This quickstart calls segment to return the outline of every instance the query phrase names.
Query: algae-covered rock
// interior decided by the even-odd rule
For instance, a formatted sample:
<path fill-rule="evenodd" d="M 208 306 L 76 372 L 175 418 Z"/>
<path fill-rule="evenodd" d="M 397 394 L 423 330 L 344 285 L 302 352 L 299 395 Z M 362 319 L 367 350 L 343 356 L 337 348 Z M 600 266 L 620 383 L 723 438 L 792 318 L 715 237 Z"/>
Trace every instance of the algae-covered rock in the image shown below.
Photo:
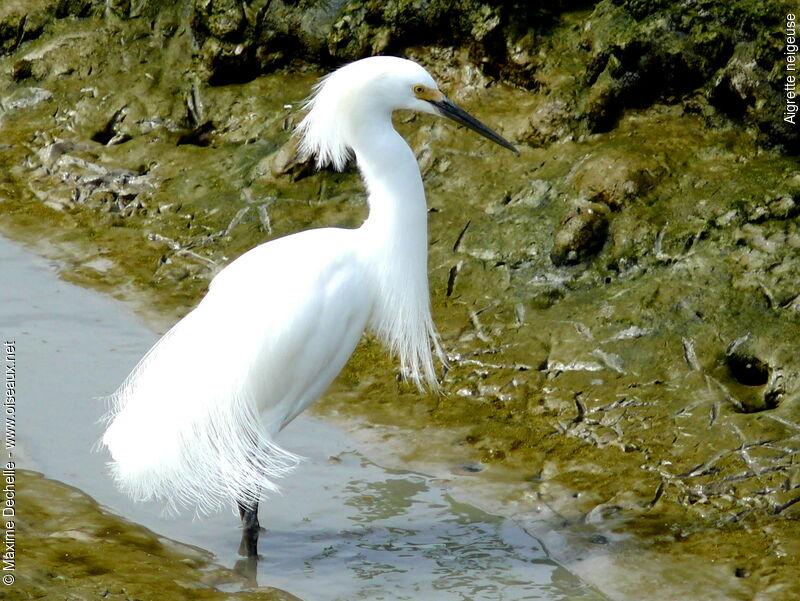
<path fill-rule="evenodd" d="M 17 49 L 24 41 L 38 38 L 44 30 L 46 24 L 55 18 L 55 12 L 56 4 L 55 0 L 9 0 L 0 6 L 0 56 L 8 54 Z"/>
<path fill-rule="evenodd" d="M 768 144 L 782 146 L 789 154 L 800 151 L 798 128 L 782 121 L 782 107 L 785 103 L 785 37 L 786 15 L 791 13 L 791 4 L 782 0 L 772 0 L 754 3 L 746 0 L 731 2 L 708 0 L 684 4 L 655 0 L 611 0 L 599 4 L 597 14 L 602 14 L 610 4 L 623 8 L 635 21 L 613 36 L 592 36 L 594 73 L 608 70 L 612 83 L 602 82 L 602 74 L 597 81 L 610 88 L 603 97 L 608 100 L 604 111 L 595 106 L 594 127 L 605 127 L 610 119 L 608 104 L 615 107 L 647 105 L 654 100 L 671 100 L 694 90 L 702 90 L 723 113 L 757 127 Z"/>
<path fill-rule="evenodd" d="M 602 203 L 614 210 L 620 210 L 628 201 L 642 196 L 664 176 L 667 169 L 657 158 L 634 151 L 630 148 L 622 147 L 618 149 L 604 149 L 602 153 L 589 154 L 574 165 L 568 180 L 570 188 L 579 196 L 591 201 Z"/>
<path fill-rule="evenodd" d="M 764 63 L 757 58 L 759 49 L 754 42 L 744 42 L 737 45 L 726 65 L 715 75 L 708 92 L 710 102 L 721 111 L 732 118 L 757 124 L 767 140 L 785 145 L 787 150 L 792 153 L 800 151 L 797 135 L 798 127 L 783 119 L 786 105 L 786 88 L 772 75 L 783 65 Z"/>
<path fill-rule="evenodd" d="M 570 214 L 561 223 L 555 233 L 551 259 L 556 266 L 567 265 L 573 265 L 584 261 L 598 252 L 605 242 L 608 228 L 608 219 L 605 211 L 597 207 L 589 207 Z"/>
<path fill-rule="evenodd" d="M 418 2 L 307 1 L 299 2 L 252 0 L 242 3 L 219 0 L 195 0 L 192 5 L 192 29 L 197 45 L 196 57 L 201 76 L 216 85 L 246 81 L 289 64 L 296 68 L 308 63 L 329 66 L 375 54 L 403 54 L 420 45 L 463 47 L 487 75 L 498 77 L 547 95 L 532 113 L 530 127 L 523 137 L 535 144 L 546 144 L 571 135 L 610 130 L 625 109 L 647 107 L 657 102 L 678 103 L 700 93 L 721 113 L 757 128 L 766 144 L 776 145 L 793 154 L 800 148 L 798 129 L 778 118 L 784 97 L 781 46 L 766 32 L 779 30 L 788 5 L 779 0 L 754 5 L 743 0 L 734 3 L 712 0 L 685 6 L 661 2 L 635 2 L 604 0 L 572 26 L 581 34 L 572 38 L 554 73 L 552 61 L 542 61 L 542 48 L 564 46 L 564 42 L 546 35 L 570 4 L 527 3 L 523 6 L 500 1 Z M 16 44 L 15 22 L 7 21 L 6 45 Z M 563 67 L 568 63 L 573 72 L 564 78 Z"/>
<path fill-rule="evenodd" d="M 381 53 L 402 54 L 411 48 L 422 45 L 458 46 L 468 48 L 474 61 L 484 64 L 489 72 L 529 86 L 538 61 L 534 54 L 536 32 L 551 26 L 559 13 L 567 7 L 578 2 L 531 2 L 521 3 L 492 0 L 473 0 L 413 2 L 402 0 L 379 1 L 375 0 L 308 0 L 303 2 L 251 0 L 241 4 L 215 0 L 195 0 L 193 26 L 201 45 L 200 58 L 212 82 L 236 81 L 292 63 L 297 66 L 300 60 L 325 65 L 335 64 Z"/>
<path fill-rule="evenodd" d="M 76 489 L 26 470 L 17 470 L 17 558 L 14 584 L 3 588 L 3 598 L 12 601 L 34 599 L 106 599 L 122 601 L 135 598 L 142 601 L 175 600 L 253 600 L 296 601 L 296 597 L 268 586 L 255 592 L 229 592 L 248 586 L 244 577 L 214 564 L 210 553 L 160 537 L 145 528 L 108 513 L 89 497 Z M 224 587 L 228 592 L 223 592 L 216 587 Z"/>

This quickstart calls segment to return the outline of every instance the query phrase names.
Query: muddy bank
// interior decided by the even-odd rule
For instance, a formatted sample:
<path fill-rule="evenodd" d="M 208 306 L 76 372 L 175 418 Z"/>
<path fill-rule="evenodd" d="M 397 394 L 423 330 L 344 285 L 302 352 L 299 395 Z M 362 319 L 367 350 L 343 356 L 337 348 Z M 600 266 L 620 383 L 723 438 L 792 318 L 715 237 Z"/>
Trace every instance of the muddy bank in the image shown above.
<path fill-rule="evenodd" d="M 800 332 L 800 183 L 795 156 L 797 129 L 786 129 L 775 110 L 783 4 L 764 3 L 749 11 L 739 2 L 724 14 L 652 4 L 604 2 L 585 10 L 552 15 L 546 28 L 523 29 L 528 69 L 499 70 L 511 57 L 468 46 L 392 46 L 429 66 L 452 97 L 522 147 L 518 160 L 445 123 L 401 114 L 397 124 L 418 152 L 429 197 L 432 301 L 453 369 L 443 376 L 444 397 L 422 397 L 395 379 L 395 365 L 373 341 L 364 343 L 319 410 L 333 418 L 381 425 L 405 443 L 404 460 L 430 466 L 437 460 L 474 466 L 485 489 L 545 538 L 556 530 L 570 543 L 559 551 L 563 560 L 616 598 L 639 598 L 644 576 L 659 599 L 682 598 L 688 589 L 726 598 L 791 599 L 799 534 L 800 363 L 795 349 Z M 311 174 L 283 147 L 316 74 L 308 63 L 255 62 L 236 83 L 218 78 L 237 63 L 215 58 L 268 51 L 248 30 L 251 16 L 183 5 L 182 10 L 160 10 L 155 2 L 102 12 L 90 1 L 53 19 L 44 1 L 3 44 L 0 128 L 0 220 L 5 231 L 60 259 L 67 277 L 137 303 L 165 324 L 192 306 L 217 268 L 258 242 L 314 225 L 356 226 L 365 215 L 364 195 L 355 172 Z M 327 38 L 306 60 L 325 65 L 338 59 Z M 21 14 L 21 3 L 3 7 L 4 24 Z M 497 9 L 502 40 L 511 40 L 502 7 Z"/>
<path fill-rule="evenodd" d="M 3 587 L 4 599 L 21 600 L 58 597 L 81 599 L 99 598 L 116 600 L 137 599 L 147 600 L 164 599 L 188 600 L 257 599 L 264 601 L 289 601 L 298 599 L 284 592 L 265 587 L 253 592 L 234 592 L 248 586 L 240 575 L 214 564 L 210 553 L 165 539 L 138 525 L 126 521 L 105 511 L 81 491 L 27 470 L 17 470 L 18 508 L 25 508 L 17 520 L 17 548 L 16 583 Z"/>

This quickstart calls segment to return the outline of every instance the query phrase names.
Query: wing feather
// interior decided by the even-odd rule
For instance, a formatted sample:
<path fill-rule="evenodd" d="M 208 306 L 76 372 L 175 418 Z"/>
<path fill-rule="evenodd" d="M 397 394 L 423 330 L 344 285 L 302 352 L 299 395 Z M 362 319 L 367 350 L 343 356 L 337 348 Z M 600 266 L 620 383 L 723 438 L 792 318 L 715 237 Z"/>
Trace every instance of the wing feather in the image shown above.
<path fill-rule="evenodd" d="M 274 480 L 292 469 L 300 458 L 274 444 L 273 435 L 322 394 L 346 363 L 362 334 L 372 307 L 371 289 L 347 231 L 328 228 L 308 231 L 261 245 L 240 257 L 218 274 L 202 302 L 176 325 L 147 353 L 112 398 L 111 423 L 103 439 L 113 457 L 112 472 L 121 488 L 138 500 L 162 499 L 172 508 L 193 507 L 205 513 L 232 499 L 239 500 L 278 489 Z"/>

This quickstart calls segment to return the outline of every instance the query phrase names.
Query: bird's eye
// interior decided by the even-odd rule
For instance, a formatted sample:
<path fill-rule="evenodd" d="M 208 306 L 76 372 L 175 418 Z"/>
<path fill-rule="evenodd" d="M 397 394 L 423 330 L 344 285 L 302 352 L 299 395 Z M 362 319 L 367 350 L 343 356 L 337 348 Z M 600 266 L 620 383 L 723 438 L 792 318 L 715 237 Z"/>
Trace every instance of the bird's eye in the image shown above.
<path fill-rule="evenodd" d="M 422 85 L 415 85 L 413 88 L 414 93 L 418 95 L 420 95 L 424 93 L 426 88 Z"/>

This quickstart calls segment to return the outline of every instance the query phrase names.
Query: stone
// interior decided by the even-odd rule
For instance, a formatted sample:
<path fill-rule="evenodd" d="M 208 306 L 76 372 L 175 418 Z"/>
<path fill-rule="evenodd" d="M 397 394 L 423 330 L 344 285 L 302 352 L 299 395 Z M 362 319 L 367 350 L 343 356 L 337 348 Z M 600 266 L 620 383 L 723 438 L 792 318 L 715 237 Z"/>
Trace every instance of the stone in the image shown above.
<path fill-rule="evenodd" d="M 588 209 L 567 215 L 559 226 L 554 235 L 553 247 L 550 254 L 553 264 L 557 266 L 573 265 L 584 262 L 599 252 L 605 243 L 609 225 L 607 216 L 601 211 Z"/>

